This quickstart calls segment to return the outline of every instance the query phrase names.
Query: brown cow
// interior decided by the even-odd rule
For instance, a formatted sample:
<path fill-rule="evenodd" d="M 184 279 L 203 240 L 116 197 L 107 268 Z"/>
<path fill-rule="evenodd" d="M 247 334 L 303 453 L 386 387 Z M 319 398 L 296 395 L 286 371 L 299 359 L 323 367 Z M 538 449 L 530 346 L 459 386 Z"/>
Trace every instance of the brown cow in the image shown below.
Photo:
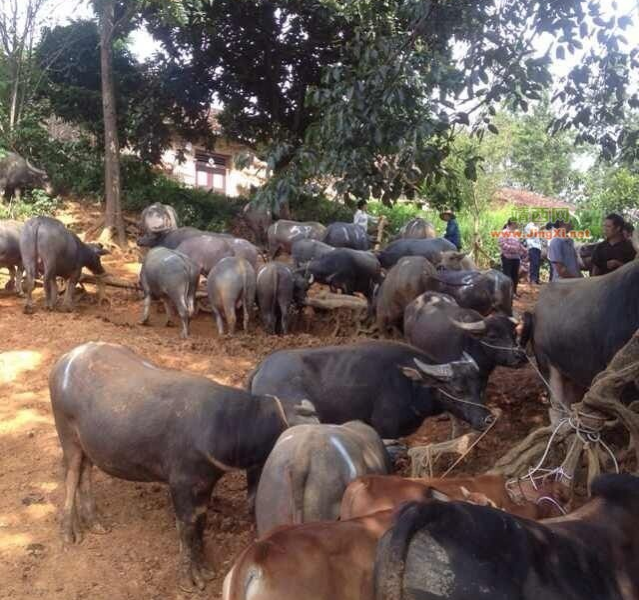
<path fill-rule="evenodd" d="M 559 485 L 553 482 L 547 482 L 536 489 L 529 481 L 523 481 L 510 490 L 505 478 L 498 475 L 484 475 L 444 479 L 413 479 L 396 476 L 368 475 L 359 478 L 349 484 L 343 496 L 339 517 L 343 520 L 354 518 L 384 510 L 393 509 L 403 502 L 410 501 L 420 501 L 429 496 L 429 490 L 434 490 L 454 500 L 467 500 L 477 504 L 488 504 L 519 516 L 536 520 L 559 515 L 563 511 L 555 497 L 559 495 Z M 485 502 L 480 500 L 485 496 Z"/>
<path fill-rule="evenodd" d="M 254 543 L 242 552 L 224 581 L 223 600 L 327 600 L 361 600 L 373 598 L 373 568 L 378 540 L 393 524 L 393 511 L 388 510 L 348 521 L 322 522 L 280 526 Z"/>

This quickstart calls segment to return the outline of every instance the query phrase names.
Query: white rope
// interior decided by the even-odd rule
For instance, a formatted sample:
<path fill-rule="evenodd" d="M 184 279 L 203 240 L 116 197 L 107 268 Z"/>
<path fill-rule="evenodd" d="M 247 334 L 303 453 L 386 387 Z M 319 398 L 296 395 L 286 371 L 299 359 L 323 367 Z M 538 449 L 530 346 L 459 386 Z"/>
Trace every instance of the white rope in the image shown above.
<path fill-rule="evenodd" d="M 519 352 L 517 351 L 523 352 L 523 348 L 519 346 L 500 346 L 488 343 L 488 342 L 481 340 L 480 341 L 481 344 L 492 349 L 509 351 L 514 352 Z"/>
<path fill-rule="evenodd" d="M 490 413 L 493 414 L 488 407 L 482 404 L 462 399 L 452 395 L 441 388 L 437 388 L 438 392 L 439 392 L 451 399 L 459 403 L 472 405 L 481 408 Z"/>
<path fill-rule="evenodd" d="M 568 414 L 568 410 L 563 406 L 557 404 L 554 397 L 550 383 L 546 380 L 537 366 L 530 356 L 526 354 L 526 357 L 531 365 L 538 376 L 542 381 L 546 387 L 549 395 L 549 401 L 552 408 L 559 413 Z"/>

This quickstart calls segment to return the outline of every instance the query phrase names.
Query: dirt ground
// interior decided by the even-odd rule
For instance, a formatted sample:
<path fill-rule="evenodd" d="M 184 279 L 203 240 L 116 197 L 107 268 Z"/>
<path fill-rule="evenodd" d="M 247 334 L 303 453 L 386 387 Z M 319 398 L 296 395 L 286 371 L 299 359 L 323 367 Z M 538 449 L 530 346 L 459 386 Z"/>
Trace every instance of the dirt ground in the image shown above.
<path fill-rule="evenodd" d="M 47 382 L 49 370 L 58 357 L 81 343 L 98 340 L 123 344 L 160 365 L 199 373 L 226 385 L 242 386 L 249 371 L 268 354 L 277 349 L 351 342 L 348 337 L 331 338 L 331 328 L 317 316 L 307 316 L 299 331 L 284 337 L 266 336 L 254 322 L 248 335 L 219 339 L 210 316 L 202 313 L 195 320 L 189 341 L 180 341 L 177 328 L 163 328 L 164 314 L 154 313 L 151 328 L 138 325 L 142 301 L 131 291 L 108 288 L 109 305 L 98 306 L 92 285 L 80 296 L 75 313 L 45 312 L 41 288 L 36 291 L 36 313 L 27 317 L 22 311 L 23 301 L 3 289 L 6 278 L 2 273 L 0 283 L 0 598 L 67 600 L 94 598 L 149 600 L 186 597 L 177 592 L 178 540 L 167 488 L 159 484 L 140 484 L 114 479 L 96 470 L 94 489 L 98 507 L 111 531 L 108 535 L 87 535 L 80 545 L 63 549 L 59 534 L 59 510 L 63 501 L 61 453 L 50 409 Z M 541 402 L 542 386 L 530 366 L 516 371 L 498 368 L 490 381 L 487 404 L 502 408 L 504 416 L 455 473 L 482 473 L 513 444 L 543 422 L 546 408 Z M 244 476 L 234 473 L 223 477 L 211 500 L 206 538 L 207 554 L 219 573 L 203 594 L 189 597 L 219 599 L 223 578 L 237 553 L 255 538 L 255 528 L 246 508 Z M 431 420 L 407 441 L 411 446 L 446 439 L 450 428 L 446 421 Z M 109 257 L 103 262 L 110 273 L 136 281 L 139 266 L 133 251 L 126 257 Z M 89 226 L 97 214 L 70 210 L 64 215 L 66 222 L 81 232 Z M 531 305 L 537 292 L 522 286 L 518 309 Z"/>

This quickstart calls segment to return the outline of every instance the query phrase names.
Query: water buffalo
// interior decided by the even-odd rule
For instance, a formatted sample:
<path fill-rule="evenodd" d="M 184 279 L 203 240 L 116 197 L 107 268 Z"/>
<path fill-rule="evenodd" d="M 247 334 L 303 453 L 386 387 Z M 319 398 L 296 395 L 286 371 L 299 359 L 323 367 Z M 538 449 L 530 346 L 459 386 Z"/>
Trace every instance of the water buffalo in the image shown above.
<path fill-rule="evenodd" d="M 208 297 L 217 326 L 219 335 L 224 335 L 224 320 L 226 322 L 230 336 L 235 333 L 236 321 L 236 309 L 241 306 L 243 310 L 243 323 L 244 331 L 247 332 L 251 311 L 255 302 L 256 290 L 256 276 L 255 271 L 249 262 L 242 258 L 234 257 L 229 257 L 223 259 L 214 266 L 207 278 L 207 285 Z"/>
<path fill-rule="evenodd" d="M 275 258 L 280 251 L 290 254 L 293 242 L 302 239 L 310 239 L 321 240 L 324 235 L 326 228 L 322 224 L 315 222 L 300 222 L 285 220 L 279 220 L 271 225 L 268 229 L 267 235 L 268 241 L 268 247 L 271 258 Z"/>
<path fill-rule="evenodd" d="M 460 359 L 466 353 L 473 357 L 478 366 L 482 381 L 482 390 L 486 387 L 490 375 L 496 366 L 519 367 L 527 362 L 525 352 L 517 345 L 515 329 L 517 322 L 514 318 L 499 314 L 489 316 L 484 318 L 477 312 L 471 309 L 459 307 L 453 298 L 445 294 L 427 292 L 417 298 L 407 306 L 404 318 L 404 333 L 408 342 L 425 353 L 432 362 L 444 363 Z"/>
<path fill-rule="evenodd" d="M 7 152 L 4 156 L 0 157 L 0 189 L 4 194 L 5 199 L 8 200 L 15 195 L 19 198 L 21 191 L 26 188 L 43 188 L 47 194 L 52 194 L 52 187 L 48 176 L 46 172 L 33 166 L 28 160 L 13 152 Z"/>
<path fill-rule="evenodd" d="M 309 239 L 303 239 L 294 242 L 292 245 L 291 255 L 296 268 L 307 265 L 312 259 L 320 257 L 334 250 L 334 247 L 320 241 Z"/>
<path fill-rule="evenodd" d="M 485 599 L 551 600 L 629 600 L 639 597 L 639 544 L 636 533 L 639 509 L 639 479 L 631 475 L 600 475 L 592 482 L 592 499 L 580 509 L 568 515 L 539 523 L 511 515 L 501 510 L 459 502 L 413 502 L 404 506 L 397 515 L 395 524 L 378 543 L 375 565 L 375 600 L 408 600 L 419 599 L 458 600 Z"/>
<path fill-rule="evenodd" d="M 161 246 L 173 250 L 177 248 L 182 242 L 191 237 L 206 235 L 206 232 L 193 227 L 178 227 L 177 229 L 154 233 L 148 233 L 141 236 L 137 239 L 138 246 L 145 247 L 150 247 Z"/>
<path fill-rule="evenodd" d="M 185 340 L 189 334 L 189 321 L 195 310 L 195 298 L 201 269 L 197 263 L 184 253 L 160 247 L 151 249 L 146 256 L 140 272 L 140 284 L 144 293 L 144 306 L 141 324 L 148 324 L 152 300 L 163 300 L 167 317 L 166 326 L 171 325 L 174 306 L 180 318 L 182 327 L 180 336 Z"/>
<path fill-rule="evenodd" d="M 23 296 L 22 283 L 23 265 L 20 250 L 20 234 L 23 226 L 21 222 L 10 220 L 0 220 L 0 268 L 7 268 L 9 272 L 9 280 L 5 286 L 6 290 L 15 289 L 19 296 Z"/>
<path fill-rule="evenodd" d="M 80 542 L 83 527 L 104 532 L 99 522 L 92 492 L 91 475 L 93 464 L 114 477 L 131 481 L 164 482 L 169 485 L 180 538 L 180 587 L 188 591 L 196 587 L 202 589 L 212 574 L 205 564 L 203 544 L 207 508 L 216 482 L 228 471 L 251 468 L 265 462 L 278 437 L 288 426 L 279 401 L 271 397 L 255 397 L 245 391 L 220 385 L 203 376 L 161 368 L 143 359 L 124 346 L 99 342 L 91 342 L 77 347 L 60 358 L 53 367 L 49 377 L 49 387 L 54 419 L 64 456 L 66 496 L 62 513 L 62 535 L 66 543 Z"/>
<path fill-rule="evenodd" d="M 436 231 L 434 225 L 422 218 L 418 218 L 412 219 L 405 224 L 404 224 L 400 230 L 397 237 L 399 238 L 422 239 L 429 239 L 436 238 Z"/>
<path fill-rule="evenodd" d="M 372 304 L 375 286 L 382 282 L 381 266 L 373 253 L 345 248 L 336 248 L 335 250 L 311 261 L 306 267 L 306 271 L 312 275 L 316 281 L 329 285 L 332 290 L 340 289 L 347 294 L 362 293 Z"/>
<path fill-rule="evenodd" d="M 576 243 L 575 248 L 577 255 L 580 268 L 583 271 L 587 271 L 592 274 L 592 257 L 595 247 L 599 244 L 598 243 Z"/>
<path fill-rule="evenodd" d="M 245 205 L 242 212 L 242 216 L 247 225 L 254 235 L 256 242 L 262 246 L 266 246 L 267 242 L 267 231 L 273 221 L 272 211 L 267 206 L 258 204 L 254 202 L 250 202 Z"/>
<path fill-rule="evenodd" d="M 423 352 L 408 345 L 387 341 L 372 341 L 360 344 L 274 352 L 262 361 L 252 373 L 247 384 L 254 394 L 273 394 L 280 398 L 288 415 L 288 406 L 305 399 L 313 405 L 322 423 L 340 424 L 353 420 L 360 420 L 371 425 L 382 438 L 395 438 L 412 434 L 422 423 L 425 418 L 448 411 L 471 423 L 476 429 L 483 429 L 493 420 L 490 411 L 484 406 L 480 391 L 481 382 L 478 367 L 470 357 L 445 365 L 434 365 Z M 291 424 L 295 424 L 294 416 L 290 415 Z"/>
<path fill-rule="evenodd" d="M 234 256 L 235 254 L 227 239 L 220 237 L 216 237 L 205 234 L 186 238 L 177 248 L 176 251 L 189 257 L 199 268 L 202 275 L 206 276 L 217 263 L 224 258 Z"/>
<path fill-rule="evenodd" d="M 327 227 L 322 241 L 327 244 L 336 248 L 342 247 L 365 251 L 370 249 L 370 244 L 367 232 L 361 227 L 353 223 L 337 222 L 331 224 Z"/>
<path fill-rule="evenodd" d="M 256 286 L 257 300 L 263 324 L 268 333 L 276 333 L 278 323 L 283 334 L 287 334 L 289 330 L 289 314 L 293 304 L 302 307 L 309 283 L 301 274 L 292 272 L 287 266 L 277 262 L 271 262 L 262 267 L 258 273 Z"/>
<path fill-rule="evenodd" d="M 313 521 L 336 520 L 339 516 L 342 496 L 349 483 L 359 476 L 367 474 L 388 474 L 392 466 L 382 441 L 373 428 L 357 420 L 341 425 L 311 424 L 291 427 L 281 435 L 264 466 L 257 491 L 256 502 L 256 517 L 258 537 L 263 535 L 278 525 L 297 524 Z"/>
<path fill-rule="evenodd" d="M 250 263 L 254 270 L 257 270 L 258 264 L 259 251 L 257 247 L 246 239 L 234 237 L 227 234 L 210 234 L 214 236 L 222 237 L 226 240 L 233 252 L 234 256 L 245 259 Z"/>
<path fill-rule="evenodd" d="M 375 309 L 377 328 L 383 336 L 393 329 L 400 330 L 403 325 L 404 311 L 407 305 L 426 290 L 428 277 L 436 274 L 436 269 L 426 258 L 415 256 L 401 258 L 388 272 L 375 297 Z"/>
<path fill-rule="evenodd" d="M 99 245 L 84 243 L 58 220 L 42 216 L 29 219 L 23 226 L 20 236 L 20 251 L 25 271 L 27 301 L 24 310 L 29 314 L 33 309 L 32 294 L 38 272 L 42 272 L 47 309 L 53 310 L 57 301 L 58 290 L 55 277 L 60 277 L 68 281 L 63 305 L 66 310 L 71 310 L 73 303 L 73 291 L 84 266 L 97 276 L 105 273 L 100 257 L 108 252 Z"/>
<path fill-rule="evenodd" d="M 566 406 L 580 400 L 596 375 L 604 370 L 617 351 L 627 343 L 639 326 L 639 305 L 634 300 L 639 289 L 639 260 L 635 260 L 608 274 L 596 277 L 564 280 L 551 283 L 543 287 L 533 313 L 524 315 L 525 326 L 522 335 L 522 344 L 532 337 L 534 352 L 540 369 L 550 384 L 553 397 Z"/>
<path fill-rule="evenodd" d="M 151 235 L 163 234 L 178 228 L 178 218 L 176 212 L 172 206 L 157 202 L 148 206 L 142 211 L 140 219 L 140 229 L 143 235 Z"/>
<path fill-rule="evenodd" d="M 454 297 L 460 307 L 473 309 L 485 316 L 494 311 L 502 312 L 508 316 L 512 316 L 512 281 L 500 271 L 491 269 L 483 272 L 475 271 L 459 271 L 439 270 L 436 276 L 430 277 L 428 281 L 428 290 L 448 294 Z"/>
<path fill-rule="evenodd" d="M 399 261 L 399 259 L 405 256 L 423 256 L 436 266 L 441 262 L 441 253 L 447 251 L 457 251 L 456 245 L 443 238 L 435 238 L 433 239 L 402 239 L 394 241 L 390 244 L 382 251 L 377 255 L 383 268 L 389 269 Z"/>
<path fill-rule="evenodd" d="M 472 258 L 467 253 L 455 251 L 446 251 L 441 253 L 441 258 L 439 264 L 437 265 L 438 269 L 453 270 L 463 270 L 467 271 L 478 270 Z"/>

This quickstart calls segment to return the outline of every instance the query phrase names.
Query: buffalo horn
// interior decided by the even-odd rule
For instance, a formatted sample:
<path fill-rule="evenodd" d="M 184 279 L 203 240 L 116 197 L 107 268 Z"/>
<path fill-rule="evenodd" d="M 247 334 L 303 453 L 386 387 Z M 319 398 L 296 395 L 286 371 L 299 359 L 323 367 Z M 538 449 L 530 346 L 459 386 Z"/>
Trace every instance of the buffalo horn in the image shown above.
<path fill-rule="evenodd" d="M 453 375 L 452 367 L 448 364 L 436 364 L 438 365 L 426 364 L 418 359 L 414 359 L 414 362 L 418 369 L 425 374 L 438 379 L 451 379 Z"/>
<path fill-rule="evenodd" d="M 479 333 L 486 331 L 486 325 L 484 321 L 464 322 L 458 321 L 454 319 L 450 319 L 451 321 L 456 327 L 465 331 Z"/>

